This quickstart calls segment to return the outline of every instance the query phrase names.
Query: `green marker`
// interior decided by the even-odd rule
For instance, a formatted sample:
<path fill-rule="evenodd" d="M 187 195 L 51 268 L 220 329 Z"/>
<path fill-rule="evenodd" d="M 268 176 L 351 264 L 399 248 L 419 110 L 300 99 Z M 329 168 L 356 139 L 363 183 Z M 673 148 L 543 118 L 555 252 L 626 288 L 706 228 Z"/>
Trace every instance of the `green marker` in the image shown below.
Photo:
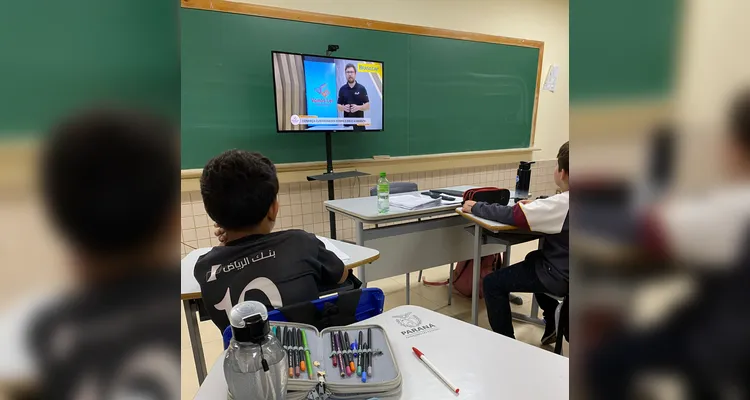
<path fill-rule="evenodd" d="M 309 350 L 306 338 L 306 334 L 304 329 L 300 329 L 302 335 L 302 339 L 305 353 L 305 356 L 307 367 L 306 369 L 308 374 L 309 379 L 313 379 L 312 369 L 313 365 L 311 362 L 310 357 L 310 350 Z"/>

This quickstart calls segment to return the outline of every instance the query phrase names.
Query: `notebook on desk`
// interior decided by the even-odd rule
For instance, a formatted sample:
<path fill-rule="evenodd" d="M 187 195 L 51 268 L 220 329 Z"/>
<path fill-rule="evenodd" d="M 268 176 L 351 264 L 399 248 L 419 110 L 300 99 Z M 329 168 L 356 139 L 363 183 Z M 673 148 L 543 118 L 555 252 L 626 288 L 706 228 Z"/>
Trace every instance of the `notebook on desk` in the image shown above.
<path fill-rule="evenodd" d="M 390 205 L 396 207 L 408 210 L 418 210 L 433 207 L 441 206 L 441 198 L 436 199 L 426 196 L 406 194 L 405 195 L 391 196 L 389 200 Z"/>

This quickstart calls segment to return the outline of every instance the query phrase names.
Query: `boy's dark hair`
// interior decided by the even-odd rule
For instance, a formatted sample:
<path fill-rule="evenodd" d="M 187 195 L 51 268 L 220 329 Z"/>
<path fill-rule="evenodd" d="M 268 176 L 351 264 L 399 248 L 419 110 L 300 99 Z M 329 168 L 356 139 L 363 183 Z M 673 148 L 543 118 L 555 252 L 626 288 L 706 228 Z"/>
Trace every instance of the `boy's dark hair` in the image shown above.
<path fill-rule="evenodd" d="M 746 153 L 750 154 L 750 89 L 745 89 L 735 98 L 730 115 L 730 126 L 731 134 L 738 144 L 742 146 Z"/>
<path fill-rule="evenodd" d="M 41 189 L 52 221 L 76 245 L 88 251 L 99 254 L 108 254 L 131 251 L 155 239 L 174 210 L 179 196 L 179 145 L 176 134 L 171 125 L 154 116 L 132 111 L 99 109 L 85 112 L 69 118 L 53 129 L 42 151 L 41 164 Z"/>
<path fill-rule="evenodd" d="M 200 181 L 202 199 L 208 215 L 222 227 L 226 229 L 240 229 L 257 225 L 264 219 L 277 196 L 279 187 L 275 166 L 270 160 L 261 154 L 236 149 L 227 151 L 211 159 L 205 166 Z"/>
<path fill-rule="evenodd" d="M 569 174 L 569 142 L 565 142 L 560 148 L 557 155 L 558 169 L 565 172 Z"/>
<path fill-rule="evenodd" d="M 350 68 L 354 69 L 355 73 L 357 72 L 357 69 L 354 64 L 350 63 L 348 63 L 345 67 L 345 72 Z"/>

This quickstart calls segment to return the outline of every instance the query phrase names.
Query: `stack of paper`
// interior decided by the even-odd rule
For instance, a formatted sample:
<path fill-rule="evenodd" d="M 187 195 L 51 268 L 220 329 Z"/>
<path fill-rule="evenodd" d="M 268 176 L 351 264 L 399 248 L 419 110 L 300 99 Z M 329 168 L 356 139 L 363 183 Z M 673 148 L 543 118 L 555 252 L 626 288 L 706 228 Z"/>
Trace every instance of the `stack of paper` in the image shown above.
<path fill-rule="evenodd" d="M 441 199 L 432 199 L 431 197 L 418 195 L 400 195 L 398 196 L 391 196 L 389 202 L 390 205 L 396 207 L 408 210 L 416 210 L 439 206 L 441 205 Z"/>

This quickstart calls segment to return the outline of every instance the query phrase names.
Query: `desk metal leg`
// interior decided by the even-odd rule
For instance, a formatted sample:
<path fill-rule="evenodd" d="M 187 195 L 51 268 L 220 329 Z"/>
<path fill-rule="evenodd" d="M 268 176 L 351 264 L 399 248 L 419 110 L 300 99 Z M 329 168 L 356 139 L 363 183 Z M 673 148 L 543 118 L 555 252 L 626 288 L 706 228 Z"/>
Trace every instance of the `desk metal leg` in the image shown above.
<path fill-rule="evenodd" d="M 450 266 L 449 275 L 448 296 L 448 305 L 451 305 L 452 303 L 453 280 L 453 277 L 454 263 L 451 263 Z"/>
<path fill-rule="evenodd" d="M 530 313 L 529 317 L 534 319 L 538 319 L 538 303 L 536 299 L 536 296 L 532 294 L 532 301 Z"/>
<path fill-rule="evenodd" d="M 198 378 L 199 385 L 202 384 L 207 375 L 207 371 L 198 322 L 196 317 L 197 309 L 197 304 L 192 300 L 183 300 L 184 311 L 185 313 L 188 330 Z"/>
<path fill-rule="evenodd" d="M 410 273 L 406 273 L 405 275 L 406 279 L 406 291 L 405 289 L 406 297 L 406 304 L 409 305 L 410 303 Z"/>
<path fill-rule="evenodd" d="M 478 323 L 478 301 L 480 272 L 481 258 L 482 228 L 479 224 L 475 224 L 474 241 L 474 255 L 472 285 L 472 323 L 476 326 Z"/>
<path fill-rule="evenodd" d="M 355 238 L 356 244 L 360 246 L 364 246 L 364 237 L 363 232 L 364 230 L 363 223 L 359 221 L 355 221 Z M 362 288 L 367 288 L 366 269 L 366 265 L 361 265 L 363 266 L 358 267 L 358 277 L 362 283 Z"/>

